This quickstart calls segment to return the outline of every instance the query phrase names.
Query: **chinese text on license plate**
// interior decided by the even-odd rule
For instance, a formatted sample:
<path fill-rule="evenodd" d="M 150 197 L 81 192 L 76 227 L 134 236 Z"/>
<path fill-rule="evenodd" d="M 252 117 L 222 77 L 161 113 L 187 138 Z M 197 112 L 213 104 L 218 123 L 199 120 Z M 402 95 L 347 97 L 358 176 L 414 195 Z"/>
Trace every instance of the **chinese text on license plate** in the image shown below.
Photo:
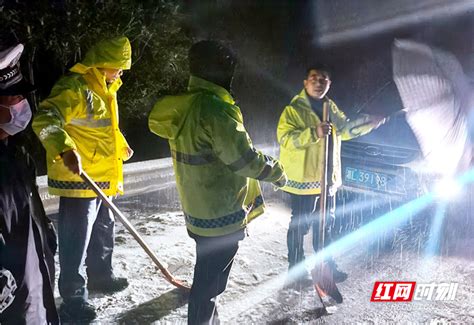
<path fill-rule="evenodd" d="M 344 178 L 346 183 L 361 187 L 372 189 L 379 191 L 395 193 L 399 193 L 396 187 L 394 176 L 383 173 L 368 171 L 360 169 L 350 167 L 346 167 L 344 171 L 345 173 Z"/>

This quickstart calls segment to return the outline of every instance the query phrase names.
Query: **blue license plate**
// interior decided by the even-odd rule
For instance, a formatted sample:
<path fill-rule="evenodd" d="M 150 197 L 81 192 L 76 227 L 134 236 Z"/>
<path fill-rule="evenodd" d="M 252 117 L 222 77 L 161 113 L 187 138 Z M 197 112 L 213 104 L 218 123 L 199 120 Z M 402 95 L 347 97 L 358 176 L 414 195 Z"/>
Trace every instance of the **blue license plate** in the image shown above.
<path fill-rule="evenodd" d="M 344 180 L 347 185 L 352 185 L 356 187 L 369 189 L 382 192 L 401 194 L 405 194 L 405 191 L 400 187 L 398 183 L 395 175 L 385 174 L 387 173 L 376 172 L 355 168 L 349 167 L 344 168 Z"/>

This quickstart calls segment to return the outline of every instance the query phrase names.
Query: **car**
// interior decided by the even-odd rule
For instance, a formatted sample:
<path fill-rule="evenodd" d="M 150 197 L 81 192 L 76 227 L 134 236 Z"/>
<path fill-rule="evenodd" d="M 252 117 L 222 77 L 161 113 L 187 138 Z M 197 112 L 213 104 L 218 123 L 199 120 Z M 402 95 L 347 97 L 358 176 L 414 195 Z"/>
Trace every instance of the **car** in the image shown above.
<path fill-rule="evenodd" d="M 397 201 L 406 201 L 417 197 L 425 191 L 421 175 L 410 166 L 415 166 L 421 158 L 421 151 L 414 135 L 407 123 L 403 113 L 397 113 L 379 128 L 363 136 L 342 143 L 342 150 L 341 154 L 342 166 L 343 190 L 358 193 L 369 193 L 376 196 Z"/>
<path fill-rule="evenodd" d="M 341 155 L 343 186 L 336 196 L 338 209 L 339 225 L 341 235 L 350 232 L 390 211 L 427 193 L 432 186 L 426 182 L 431 177 L 421 172 L 419 167 L 423 161 L 422 153 L 416 137 L 407 122 L 405 113 L 394 84 L 392 84 L 366 107 L 366 112 L 377 114 L 377 110 L 390 112 L 386 123 L 366 135 L 342 142 Z M 429 218 L 418 218 L 416 223 L 402 228 L 386 229 L 380 229 L 379 237 L 374 243 L 372 247 L 378 251 L 382 249 L 390 249 L 402 243 L 407 244 L 414 233 L 422 235 L 425 241 L 429 232 Z M 348 111 L 347 116 L 354 118 L 359 114 Z"/>

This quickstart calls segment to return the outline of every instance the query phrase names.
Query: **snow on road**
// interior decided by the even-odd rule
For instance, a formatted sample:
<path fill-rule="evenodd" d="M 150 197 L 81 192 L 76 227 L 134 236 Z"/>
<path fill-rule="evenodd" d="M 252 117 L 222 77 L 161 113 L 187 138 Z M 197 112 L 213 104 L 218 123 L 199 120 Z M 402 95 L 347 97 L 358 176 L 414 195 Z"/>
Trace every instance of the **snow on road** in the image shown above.
<path fill-rule="evenodd" d="M 345 300 L 339 307 L 339 313 L 332 315 L 321 315 L 319 300 L 311 287 L 299 291 L 282 288 L 287 269 L 286 252 L 286 232 L 291 212 L 283 204 L 269 202 L 266 214 L 251 223 L 248 230 L 249 236 L 242 242 L 231 272 L 228 288 L 219 298 L 219 314 L 223 324 L 335 324 L 364 323 L 369 324 L 392 323 L 474 323 L 474 262 L 470 259 L 454 256 L 424 260 L 415 253 L 407 251 L 388 253 L 377 257 L 369 253 L 368 242 L 360 243 L 360 247 L 336 257 L 341 269 L 349 272 L 349 280 L 338 285 Z M 129 278 L 130 286 L 122 292 L 109 296 L 90 294 L 90 300 L 98 309 L 97 324 L 185 324 L 187 309 L 186 297 L 164 280 L 149 258 L 122 226 L 117 224 L 116 248 L 114 256 L 115 275 Z M 162 209 L 151 201 L 142 202 L 140 196 L 122 200 L 119 205 L 161 260 L 177 278 L 191 282 L 195 255 L 194 244 L 186 232 L 182 213 L 173 211 L 156 213 Z M 416 301 L 409 303 L 371 303 L 370 298 L 375 281 L 416 281 L 420 283 L 459 283 L 456 299 L 450 302 L 430 301 Z"/>

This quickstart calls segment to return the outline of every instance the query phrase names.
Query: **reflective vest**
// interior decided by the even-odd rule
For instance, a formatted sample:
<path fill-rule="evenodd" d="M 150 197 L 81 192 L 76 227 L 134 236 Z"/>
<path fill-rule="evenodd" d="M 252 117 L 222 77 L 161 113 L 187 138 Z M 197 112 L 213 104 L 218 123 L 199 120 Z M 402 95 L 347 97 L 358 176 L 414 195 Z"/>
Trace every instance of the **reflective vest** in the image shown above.
<path fill-rule="evenodd" d="M 188 92 L 182 95 L 165 97 L 157 102 L 149 116 L 149 127 L 152 132 L 169 140 L 177 186 L 185 216 L 187 228 L 193 233 L 203 236 L 219 236 L 229 234 L 239 230 L 264 211 L 264 204 L 258 180 L 273 182 L 283 177 L 283 171 L 279 162 L 263 154 L 254 148 L 243 124 L 242 113 L 227 90 L 208 81 L 192 76 L 189 82 Z"/>
<path fill-rule="evenodd" d="M 277 138 L 280 145 L 280 160 L 283 165 L 288 176 L 288 181 L 283 190 L 290 193 L 304 195 L 321 194 L 320 182 L 322 177 L 322 159 L 324 151 L 323 145 L 316 133 L 316 126 L 322 122 L 312 109 L 304 88 L 285 108 L 280 117 L 277 130 Z M 329 102 L 329 119 L 332 124 L 332 130 L 331 134 L 333 146 L 332 150 L 333 158 L 332 175 L 327 175 L 335 189 L 342 184 L 341 173 L 341 141 L 351 139 L 365 134 L 371 131 L 375 125 L 369 124 L 369 116 L 363 116 L 353 121 L 349 120 L 333 101 L 327 98 Z"/>
<path fill-rule="evenodd" d="M 72 73 L 60 79 L 53 88 L 49 97 L 40 103 L 38 112 L 34 118 L 32 126 L 47 152 L 48 181 L 49 193 L 56 195 L 68 197 L 96 197 L 95 193 L 88 189 L 87 184 L 78 176 L 69 171 L 61 159 L 61 153 L 73 149 L 77 150 L 81 158 L 83 168 L 107 195 L 111 196 L 123 193 L 123 173 L 122 169 L 123 161 L 128 158 L 127 151 L 128 145 L 119 128 L 119 118 L 116 93 L 122 83 L 119 79 L 108 85 L 103 74 L 97 69 L 98 67 L 129 69 L 131 62 L 131 53 L 129 40 L 124 37 L 99 43 L 87 53 L 83 62 L 75 65 L 70 69 Z"/>

